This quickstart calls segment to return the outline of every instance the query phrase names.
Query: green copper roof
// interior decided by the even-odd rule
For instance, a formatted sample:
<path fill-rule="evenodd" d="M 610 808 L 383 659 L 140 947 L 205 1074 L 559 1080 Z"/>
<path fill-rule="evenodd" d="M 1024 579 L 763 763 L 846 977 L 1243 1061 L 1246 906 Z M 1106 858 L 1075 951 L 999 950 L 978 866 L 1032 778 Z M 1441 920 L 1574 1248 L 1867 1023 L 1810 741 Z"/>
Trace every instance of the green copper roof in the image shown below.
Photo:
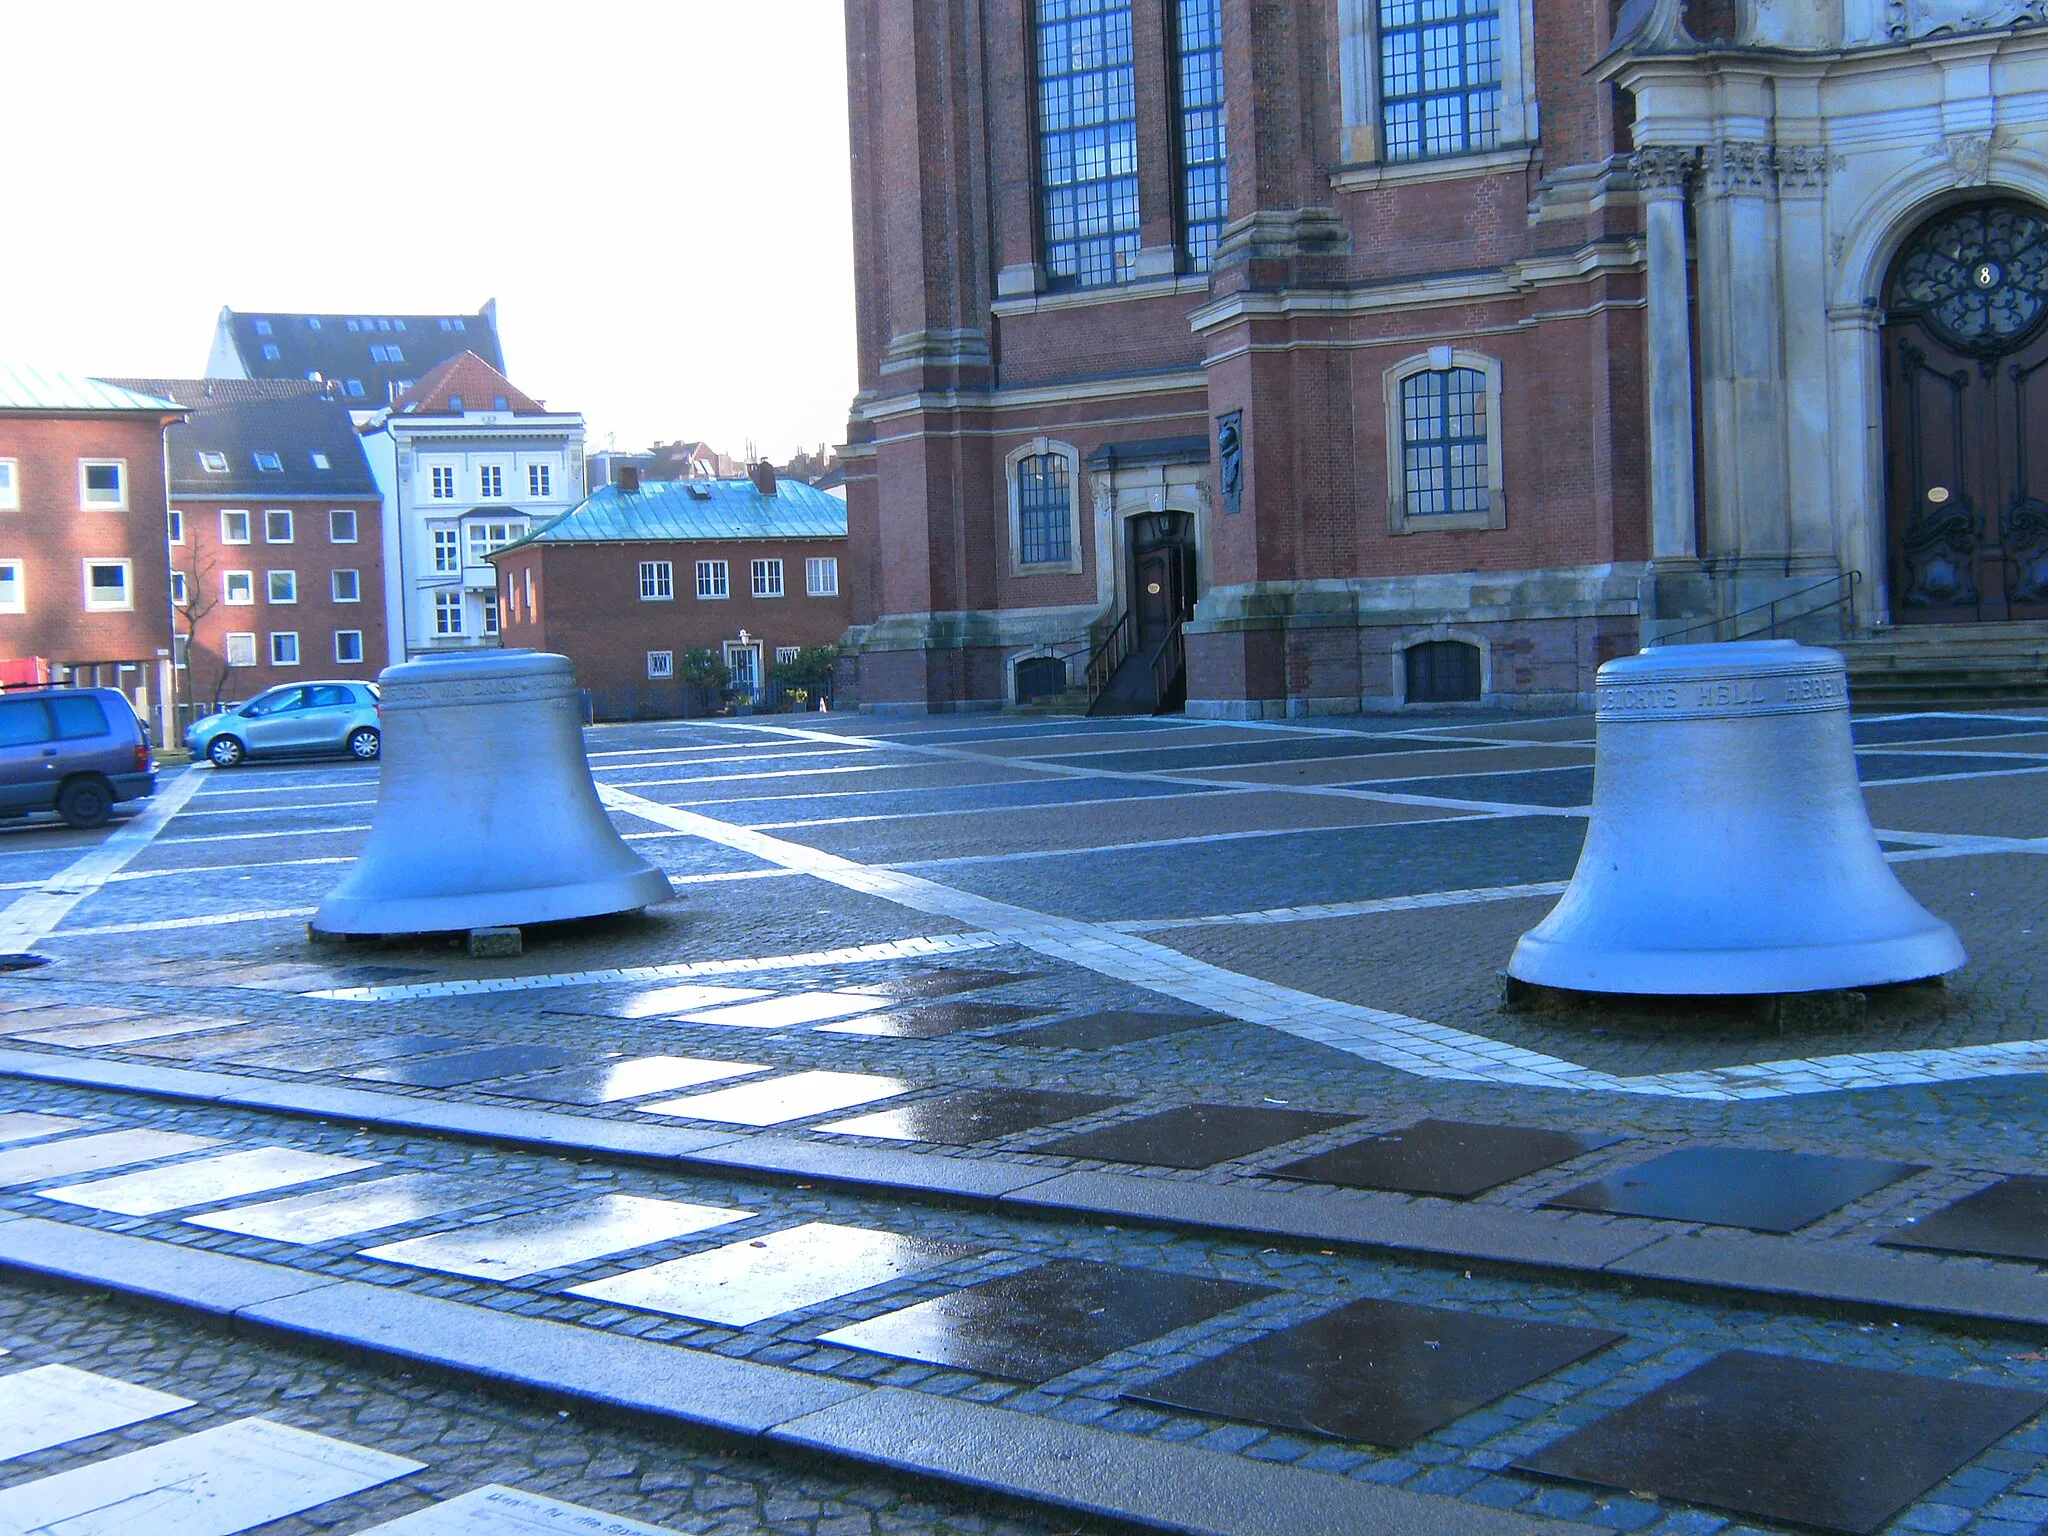
<path fill-rule="evenodd" d="M 67 412 L 139 411 L 157 414 L 181 412 L 182 408 L 174 403 L 98 380 L 45 371 L 31 366 L 0 363 L 0 410 Z"/>
<path fill-rule="evenodd" d="M 523 543 L 745 540 L 844 537 L 848 531 L 845 502 L 797 481 L 781 480 L 774 495 L 763 495 L 749 478 L 715 480 L 643 481 L 638 491 L 622 492 L 618 486 L 605 486 L 576 507 L 533 532 Z"/>

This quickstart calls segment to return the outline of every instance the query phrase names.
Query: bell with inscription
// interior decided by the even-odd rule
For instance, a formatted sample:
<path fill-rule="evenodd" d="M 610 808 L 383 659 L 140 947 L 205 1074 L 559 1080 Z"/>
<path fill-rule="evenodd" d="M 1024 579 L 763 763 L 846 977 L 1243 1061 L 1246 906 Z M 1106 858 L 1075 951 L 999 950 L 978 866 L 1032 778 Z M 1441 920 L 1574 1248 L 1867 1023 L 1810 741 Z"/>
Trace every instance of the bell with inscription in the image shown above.
<path fill-rule="evenodd" d="M 1598 673 L 1595 781 L 1589 830 L 1572 883 L 1550 916 L 1520 939 L 1507 970 L 1510 978 L 1544 987 L 1588 993 L 1683 995 L 1761 995 L 1852 989 L 1942 976 L 1966 963 L 1954 930 L 1924 910 L 1904 889 L 1883 856 L 1863 800 L 1853 755 L 1845 663 L 1839 653 L 1783 640 L 1672 646 L 1609 662 Z"/>
<path fill-rule="evenodd" d="M 674 895 L 666 875 L 628 849 L 599 803 L 582 741 L 580 698 L 567 657 L 507 649 L 394 664 L 380 675 L 382 744 L 379 797 L 368 844 L 351 870 L 321 904 L 310 925 L 315 933 L 337 935 L 400 934 L 513 927 L 618 913 L 669 900 Z"/>

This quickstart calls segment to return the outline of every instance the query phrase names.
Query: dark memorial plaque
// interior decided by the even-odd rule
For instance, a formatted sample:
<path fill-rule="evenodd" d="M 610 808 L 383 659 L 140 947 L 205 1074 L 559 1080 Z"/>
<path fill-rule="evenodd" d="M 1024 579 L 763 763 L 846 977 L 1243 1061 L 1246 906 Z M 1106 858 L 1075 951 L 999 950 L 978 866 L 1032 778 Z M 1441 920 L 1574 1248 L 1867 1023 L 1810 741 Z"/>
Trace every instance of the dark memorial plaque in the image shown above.
<path fill-rule="evenodd" d="M 1467 1414 L 1627 1336 L 1619 1332 L 1514 1320 L 1376 1299 L 1362 1299 L 1332 1312 L 1234 1348 L 1226 1353 L 1122 1395 L 1134 1400 L 1386 1447 L 1404 1447 Z"/>
<path fill-rule="evenodd" d="M 2014 1175 L 1921 1218 L 1880 1239 L 1882 1245 L 2048 1262 L 2048 1177 Z"/>
<path fill-rule="evenodd" d="M 918 1039 L 938 1038 L 966 1030 L 1015 1023 L 1041 1015 L 1047 1010 L 1019 1005 L 978 1002 L 950 1002 L 862 1016 L 816 1026 L 817 1032 L 889 1038 Z"/>
<path fill-rule="evenodd" d="M 1130 1101 L 1105 1095 L 1030 1089 L 968 1090 L 814 1128 L 824 1132 L 963 1146 L 1095 1113 Z"/>
<path fill-rule="evenodd" d="M 1707 1147 L 1679 1149 L 1605 1179 L 1574 1188 L 1546 1202 L 1547 1206 L 1790 1233 L 1889 1184 L 1923 1170 L 1922 1165 L 1760 1149 Z"/>
<path fill-rule="evenodd" d="M 1009 984 L 1038 977 L 1043 972 L 1010 972 L 997 969 L 973 968 L 943 968 L 877 982 L 859 982 L 859 989 L 900 998 L 938 997 Z"/>
<path fill-rule="evenodd" d="M 1118 1351 L 1274 1293 L 1267 1287 L 1077 1260 L 1056 1260 L 1027 1271 L 976 1285 L 822 1335 L 821 1342 L 1040 1384 Z"/>
<path fill-rule="evenodd" d="M 990 1042 L 1006 1046 L 1088 1050 L 1108 1049 L 1225 1022 L 1222 1015 L 1111 1011 L 1084 1015 L 1005 1034 Z"/>
<path fill-rule="evenodd" d="M 1212 1105 L 1192 1105 L 1030 1146 L 1024 1150 L 1075 1158 L 1097 1159 L 1190 1169 L 1204 1168 L 1349 1122 L 1354 1116 L 1283 1109 Z"/>
<path fill-rule="evenodd" d="M 1747 1515 L 1859 1536 L 1876 1532 L 1910 1503 L 2048 1406 L 2047 1394 L 1736 1350 L 1719 1355 L 1675 1381 L 1512 1464 L 1515 1469 L 1706 1505 Z"/>
<path fill-rule="evenodd" d="M 1273 1175 L 1337 1185 L 1461 1198 L 1469 1197 L 1614 1143 L 1620 1138 L 1549 1130 L 1429 1119 L 1270 1170 Z"/>
<path fill-rule="evenodd" d="M 453 1087 L 588 1062 L 590 1053 L 542 1045 L 502 1045 L 441 1056 L 397 1061 L 348 1073 L 354 1079 L 420 1087 Z"/>

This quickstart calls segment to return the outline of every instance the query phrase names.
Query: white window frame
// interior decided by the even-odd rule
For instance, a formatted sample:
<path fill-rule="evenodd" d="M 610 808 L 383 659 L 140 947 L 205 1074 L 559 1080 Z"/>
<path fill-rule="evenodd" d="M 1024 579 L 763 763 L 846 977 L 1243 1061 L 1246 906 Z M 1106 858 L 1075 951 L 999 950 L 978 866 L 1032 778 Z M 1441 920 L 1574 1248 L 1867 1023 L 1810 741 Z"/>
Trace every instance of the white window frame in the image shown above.
<path fill-rule="evenodd" d="M 266 604 L 271 605 L 297 605 L 296 571 L 290 569 L 266 569 Z M 282 578 L 286 595 L 278 596 L 280 578 Z"/>
<path fill-rule="evenodd" d="M 227 570 L 222 573 L 223 606 L 254 606 L 253 570 Z M 238 578 L 245 594 L 238 599 L 233 593 Z"/>
<path fill-rule="evenodd" d="M 83 510 L 127 511 L 129 506 L 130 479 L 125 459 L 103 458 L 80 458 L 78 462 L 79 507 Z M 116 500 L 95 500 L 88 494 L 87 483 L 89 469 L 114 466 L 118 473 L 118 494 Z"/>
<path fill-rule="evenodd" d="M 334 646 L 334 656 L 337 664 L 360 664 L 363 659 L 363 632 L 359 630 L 337 630 L 333 632 Z M 343 641 L 345 637 L 352 637 L 354 644 L 354 656 L 343 655 Z"/>
<path fill-rule="evenodd" d="M 269 632 L 269 662 L 272 667 L 296 667 L 300 665 L 299 633 L 294 631 Z M 281 641 L 289 641 L 291 654 L 288 659 L 279 654 Z"/>
<path fill-rule="evenodd" d="M 1439 346 L 1401 360 L 1386 370 L 1383 379 L 1386 414 L 1387 472 L 1387 500 L 1390 532 L 1396 535 L 1461 530 L 1506 528 L 1507 519 L 1502 438 L 1502 369 L 1498 359 L 1460 349 Z M 1480 372 L 1485 378 L 1488 509 L 1484 512 L 1409 515 L 1405 482 L 1405 426 L 1402 405 L 1402 382 L 1418 374 L 1459 368 Z"/>
<path fill-rule="evenodd" d="M 535 600 L 535 587 L 532 567 L 528 566 L 524 571 L 523 576 L 525 610 L 529 623 L 538 619 Z"/>
<path fill-rule="evenodd" d="M 0 560 L 0 573 L 11 573 L 12 598 L 0 597 L 0 613 L 21 614 L 26 612 L 25 575 L 25 561 L 18 559 Z"/>
<path fill-rule="evenodd" d="M 223 509 L 220 514 L 221 525 L 220 542 L 224 545 L 249 545 L 252 541 L 251 513 L 245 510 L 233 509 Z M 239 536 L 232 532 L 232 519 L 240 519 Z"/>
<path fill-rule="evenodd" d="M 434 610 L 435 632 L 436 636 L 459 636 L 465 634 L 464 619 L 464 606 L 462 592 L 435 592 Z"/>
<path fill-rule="evenodd" d="M 168 542 L 172 545 L 183 545 L 185 541 L 185 515 L 182 509 L 172 508 L 167 511 L 167 524 Z"/>
<path fill-rule="evenodd" d="M 173 569 L 170 573 L 171 591 L 171 601 L 174 607 L 183 608 L 189 605 L 189 583 L 185 572 Z"/>
<path fill-rule="evenodd" d="M 219 451 L 199 451 L 197 455 L 204 472 L 214 474 L 227 474 L 230 468 L 226 454 Z"/>
<path fill-rule="evenodd" d="M 639 561 L 639 596 L 642 601 L 673 601 L 674 591 L 672 561 Z"/>
<path fill-rule="evenodd" d="M 359 540 L 359 515 L 355 509 L 339 508 L 328 511 L 329 539 L 331 544 L 356 544 Z M 347 518 L 348 535 L 344 538 L 338 531 L 341 525 L 337 520 Z"/>
<path fill-rule="evenodd" d="M 230 668 L 252 668 L 257 665 L 256 636 L 254 632 L 227 632 L 224 637 L 223 655 L 225 665 Z"/>
<path fill-rule="evenodd" d="M 14 511 L 20 509 L 20 478 L 19 463 L 16 458 L 0 458 L 0 511 Z"/>
<path fill-rule="evenodd" d="M 433 569 L 437 574 L 459 573 L 462 567 L 461 533 L 458 527 L 430 530 L 433 555 Z"/>
<path fill-rule="evenodd" d="M 1008 506 L 1009 572 L 1014 577 L 1083 572 L 1084 552 L 1080 511 L 1082 462 L 1079 450 L 1072 445 L 1039 435 L 1013 449 L 1006 457 L 1004 474 Z M 1067 459 L 1069 503 L 1069 555 L 1067 561 L 1024 564 L 1022 560 L 1021 507 L 1019 468 L 1024 459 L 1046 454 L 1060 455 Z"/>
<path fill-rule="evenodd" d="M 781 665 L 796 662 L 801 648 L 796 646 L 778 646 L 775 650 L 775 665 Z"/>
<path fill-rule="evenodd" d="M 1382 123 L 1379 0 L 1338 0 L 1339 66 L 1341 121 L 1337 148 L 1340 167 L 1381 167 L 1381 174 L 1358 181 L 1341 169 L 1333 181 L 1339 190 L 1361 189 L 1391 181 L 1422 180 L 1477 174 L 1526 164 L 1541 128 L 1531 41 L 1535 37 L 1534 0 L 1500 0 L 1501 56 L 1501 100 L 1498 147 L 1432 158 L 1385 161 Z"/>
<path fill-rule="evenodd" d="M 544 461 L 530 461 L 527 466 L 529 485 L 528 500 L 552 500 L 552 465 Z"/>
<path fill-rule="evenodd" d="M 647 676 L 651 679 L 665 680 L 674 678 L 673 652 L 666 650 L 646 652 Z"/>
<path fill-rule="evenodd" d="M 730 595 L 729 562 L 721 559 L 696 560 L 696 590 L 699 600 L 726 601 Z"/>
<path fill-rule="evenodd" d="M 838 572 L 838 560 L 836 556 L 806 557 L 806 596 L 837 596 L 839 591 Z"/>
<path fill-rule="evenodd" d="M 506 499 L 504 489 L 504 465 L 499 462 L 487 462 L 476 465 L 479 501 Z"/>
<path fill-rule="evenodd" d="M 429 494 L 427 499 L 431 501 L 453 501 L 458 499 L 458 466 L 448 463 L 422 465 L 427 477 Z"/>
<path fill-rule="evenodd" d="M 784 564 L 782 559 L 774 557 L 764 557 L 751 560 L 750 584 L 751 596 L 761 599 L 780 598 L 785 595 Z"/>
<path fill-rule="evenodd" d="M 336 603 L 357 603 L 361 601 L 361 574 L 358 568 L 333 568 L 330 573 L 331 600 Z M 344 576 L 349 577 L 353 590 L 349 595 L 343 596 L 341 588 L 341 581 Z"/>
<path fill-rule="evenodd" d="M 263 514 L 265 522 L 265 543 L 270 544 L 290 544 L 295 542 L 295 520 L 292 512 L 288 509 L 266 509 Z M 283 518 L 284 537 L 280 538 L 274 536 L 272 519 Z"/>
<path fill-rule="evenodd" d="M 82 573 L 85 609 L 89 612 L 111 612 L 132 611 L 134 607 L 133 561 L 125 558 L 103 558 L 87 557 L 82 562 Z M 122 572 L 122 599 L 118 602 L 95 601 L 91 577 L 94 567 L 118 567 Z"/>
<path fill-rule="evenodd" d="M 495 588 L 481 595 L 482 627 L 483 635 L 494 636 L 501 632 L 501 619 L 497 592 Z"/>
<path fill-rule="evenodd" d="M 320 471 L 326 471 L 332 468 L 331 460 L 326 453 L 319 451 L 309 451 L 309 456 L 313 469 Z"/>

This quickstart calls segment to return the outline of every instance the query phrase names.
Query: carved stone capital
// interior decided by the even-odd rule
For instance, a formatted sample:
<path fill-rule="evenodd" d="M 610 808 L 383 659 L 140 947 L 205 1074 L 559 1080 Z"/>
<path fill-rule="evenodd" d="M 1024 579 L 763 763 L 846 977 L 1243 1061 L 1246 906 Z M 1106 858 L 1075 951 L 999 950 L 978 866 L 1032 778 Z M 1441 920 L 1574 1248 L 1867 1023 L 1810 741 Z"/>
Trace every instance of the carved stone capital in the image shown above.
<path fill-rule="evenodd" d="M 1743 194 L 1759 195 L 1770 191 L 1773 183 L 1773 147 L 1762 142 L 1729 140 L 1712 145 L 1707 161 L 1709 188 L 1715 193 L 1724 195 Z"/>
<path fill-rule="evenodd" d="M 1684 145 L 1649 145 L 1636 150 L 1632 160 L 1632 167 L 1639 186 L 1645 193 L 1674 192 L 1683 193 L 1700 164 L 1702 153 L 1699 147 Z"/>
<path fill-rule="evenodd" d="M 1830 165 L 1830 158 L 1825 146 L 1806 144 L 1776 145 L 1773 158 L 1774 171 L 1781 191 L 1818 192 L 1824 189 Z"/>
<path fill-rule="evenodd" d="M 1887 0 L 1886 21 L 1888 35 L 1895 41 L 1910 41 L 1929 36 L 1999 30 L 2026 23 L 2048 24 L 2048 0 Z"/>
<path fill-rule="evenodd" d="M 1948 159 L 1956 185 L 1961 187 L 1982 186 L 1989 182 L 1993 162 L 1996 156 L 2015 147 L 2018 141 L 2009 132 L 1949 135 L 1929 146 L 1927 152 L 1928 156 Z"/>

